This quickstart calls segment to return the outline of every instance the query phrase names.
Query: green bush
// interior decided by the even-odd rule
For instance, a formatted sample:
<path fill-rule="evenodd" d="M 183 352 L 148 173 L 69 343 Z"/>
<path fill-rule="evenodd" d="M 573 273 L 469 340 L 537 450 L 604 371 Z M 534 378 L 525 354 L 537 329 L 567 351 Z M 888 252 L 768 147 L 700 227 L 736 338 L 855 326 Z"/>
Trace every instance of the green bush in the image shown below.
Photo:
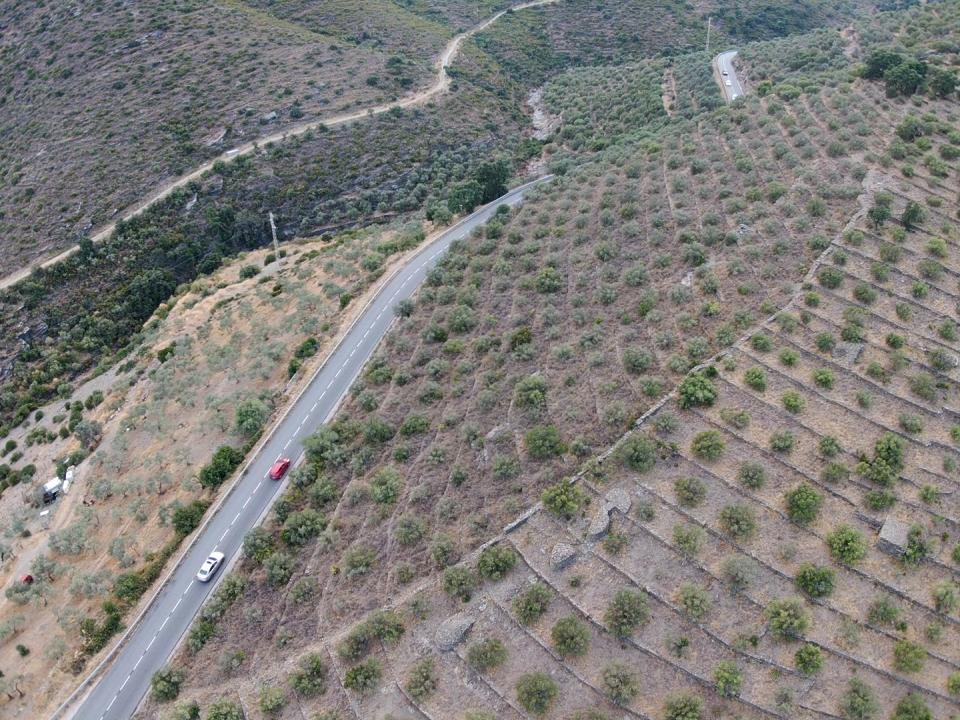
<path fill-rule="evenodd" d="M 873 690 L 857 677 L 850 679 L 848 689 L 844 695 L 841 704 L 841 715 L 846 720 L 873 720 L 879 711 L 879 706 L 876 700 Z"/>
<path fill-rule="evenodd" d="M 279 713 L 286 703 L 287 699 L 283 688 L 272 686 L 268 686 L 261 689 L 259 696 L 259 706 L 261 711 L 266 715 L 275 715 Z"/>
<path fill-rule="evenodd" d="M 537 715 L 544 715 L 551 707 L 558 693 L 558 687 L 555 681 L 544 673 L 531 673 L 520 676 L 516 684 L 517 701 L 528 712 Z"/>
<path fill-rule="evenodd" d="M 750 489 L 758 489 L 762 488 L 765 482 L 766 478 L 764 467 L 758 463 L 747 462 L 741 465 L 738 475 L 738 480 L 746 487 Z"/>
<path fill-rule="evenodd" d="M 549 511 L 562 518 L 568 520 L 572 519 L 588 501 L 588 497 L 582 489 L 571 481 L 563 480 L 558 483 L 547 488 L 543 493 L 541 498 L 544 505 Z"/>
<path fill-rule="evenodd" d="M 798 670 L 803 674 L 809 676 L 813 675 L 821 670 L 824 662 L 822 651 L 818 646 L 808 643 L 797 650 L 794 656 L 795 664 Z"/>
<path fill-rule="evenodd" d="M 728 661 L 722 661 L 716 666 L 713 675 L 715 691 L 722 697 L 729 698 L 734 698 L 739 696 L 742 689 L 743 679 L 742 673 L 735 663 Z"/>
<path fill-rule="evenodd" d="M 806 482 L 785 493 L 787 512 L 791 520 L 802 525 L 806 525 L 814 521 L 818 516 L 824 497 Z"/>
<path fill-rule="evenodd" d="M 654 467 L 657 458 L 656 445 L 654 441 L 642 433 L 635 433 L 627 438 L 618 449 L 618 457 L 627 467 L 636 472 L 643 473 L 648 471 Z"/>
<path fill-rule="evenodd" d="M 578 657 L 585 654 L 589 646 L 589 630 L 583 623 L 574 617 L 568 616 L 557 621 L 551 631 L 551 638 L 554 647 L 562 657 Z"/>
<path fill-rule="evenodd" d="M 411 670 L 406 681 L 405 688 L 410 695 L 416 700 L 421 700 L 433 694 L 436 690 L 438 686 L 438 681 L 435 670 L 435 662 L 433 658 L 426 658 L 415 664 Z"/>
<path fill-rule="evenodd" d="M 760 332 L 753 335 L 750 339 L 751 348 L 759 352 L 769 352 L 773 347 L 773 342 L 769 335 L 762 332 Z"/>
<path fill-rule="evenodd" d="M 152 676 L 150 681 L 152 697 L 159 702 L 168 702 L 174 700 L 179 695 L 181 687 L 185 679 L 185 674 L 180 670 L 167 667 L 155 672 Z"/>
<path fill-rule="evenodd" d="M 785 640 L 793 640 L 801 638 L 808 628 L 810 622 L 801 600 L 794 598 L 785 598 L 772 601 L 765 609 L 765 613 L 768 623 L 768 627 L 775 637 Z"/>
<path fill-rule="evenodd" d="M 727 534 L 736 539 L 746 539 L 754 535 L 758 526 L 756 515 L 753 509 L 745 505 L 729 505 L 721 509 L 718 517 L 720 526 Z"/>
<path fill-rule="evenodd" d="M 212 704 L 207 711 L 206 720 L 244 720 L 245 716 L 243 711 L 240 706 L 231 701 L 225 700 L 221 700 Z"/>
<path fill-rule="evenodd" d="M 674 490 L 679 504 L 684 507 L 695 507 L 702 504 L 706 496 L 706 487 L 703 481 L 695 477 L 683 477 L 677 478 L 674 482 Z"/>
<path fill-rule="evenodd" d="M 531 624 L 539 619 L 546 611 L 553 598 L 553 593 L 548 587 L 540 583 L 536 583 L 513 600 L 513 609 L 520 623 L 526 625 Z"/>
<path fill-rule="evenodd" d="M 637 629 L 648 622 L 650 613 L 647 599 L 645 594 L 632 590 L 624 589 L 617 592 L 605 611 L 604 621 L 612 633 L 619 638 L 630 637 Z"/>
<path fill-rule="evenodd" d="M 676 524 L 673 529 L 673 541 L 681 552 L 689 556 L 695 556 L 700 550 L 705 538 L 705 534 L 701 528 L 693 525 Z"/>
<path fill-rule="evenodd" d="M 601 677 L 605 692 L 612 702 L 618 705 L 627 705 L 639 694 L 639 685 L 635 674 L 623 663 L 615 662 L 608 665 L 603 669 Z"/>
<path fill-rule="evenodd" d="M 926 650 L 919 644 L 906 639 L 901 639 L 894 645 L 894 665 L 897 670 L 901 672 L 913 673 L 921 670 L 925 662 L 927 654 Z"/>
<path fill-rule="evenodd" d="M 703 373 L 698 372 L 689 374 L 680 384 L 678 391 L 678 401 L 681 408 L 685 409 L 693 407 L 705 407 L 713 405 L 717 398 L 717 392 L 715 386 Z"/>
<path fill-rule="evenodd" d="M 949 581 L 945 581 L 935 586 L 932 593 L 935 607 L 937 611 L 942 614 L 949 614 L 955 611 L 958 606 L 958 593 L 957 586 L 953 583 Z"/>
<path fill-rule="evenodd" d="M 487 580 L 496 581 L 501 579 L 517 565 L 518 555 L 511 547 L 496 545 L 484 549 L 481 553 L 478 560 L 477 569 L 480 575 Z"/>
<path fill-rule="evenodd" d="M 751 558 L 743 555 L 734 555 L 725 560 L 722 567 L 722 574 L 730 589 L 734 592 L 740 592 L 744 590 L 758 578 L 760 571 L 757 562 Z"/>
<path fill-rule="evenodd" d="M 698 698 L 689 694 L 683 694 L 668 699 L 665 706 L 664 716 L 664 720 L 702 720 L 703 702 Z"/>
<path fill-rule="evenodd" d="M 772 434 L 769 441 L 771 450 L 780 453 L 788 453 L 792 452 L 796 442 L 795 436 L 790 431 L 780 431 Z"/>
<path fill-rule="evenodd" d="M 812 563 L 804 563 L 800 567 L 795 578 L 795 582 L 798 588 L 809 596 L 816 598 L 827 597 L 833 593 L 835 581 L 835 573 L 832 568 L 825 566 L 818 566 Z"/>
<path fill-rule="evenodd" d="M 356 692 L 361 695 L 367 695 L 373 692 L 379 683 L 382 676 L 382 671 L 380 663 L 374 658 L 348 669 L 344 678 L 344 686 L 348 689 Z"/>
<path fill-rule="evenodd" d="M 357 546 L 347 551 L 344 555 L 345 576 L 349 578 L 361 576 L 369 572 L 372 568 L 376 560 L 376 554 L 373 549 L 363 546 Z"/>
<path fill-rule="evenodd" d="M 903 698 L 898 703 L 890 720 L 934 720 L 934 716 L 920 696 L 913 693 L 909 693 Z"/>
<path fill-rule="evenodd" d="M 797 391 L 789 391 L 784 393 L 781 399 L 785 409 L 794 414 L 802 412 L 805 407 L 805 400 Z"/>
<path fill-rule="evenodd" d="M 326 680 L 327 670 L 323 655 L 319 653 L 310 653 L 300 658 L 297 669 L 290 675 L 290 683 L 295 692 L 302 697 L 309 697 L 323 694 L 326 689 Z"/>
<path fill-rule="evenodd" d="M 244 460 L 244 454 L 240 451 L 229 446 L 220 446 L 214 454 L 211 462 L 201 468 L 198 477 L 200 483 L 203 487 L 212 488 L 219 486 L 236 468 Z"/>
<path fill-rule="evenodd" d="M 443 588 L 445 593 L 452 597 L 457 598 L 465 602 L 469 601 L 476 586 L 477 580 L 472 570 L 468 568 L 460 566 L 446 568 L 443 578 Z"/>
<path fill-rule="evenodd" d="M 753 367 L 746 370 L 744 377 L 744 382 L 751 388 L 759 392 L 765 391 L 767 386 L 767 380 L 766 375 L 762 368 L 758 367 Z"/>
<path fill-rule="evenodd" d="M 714 461 L 720 458 L 725 450 L 725 443 L 720 432 L 713 430 L 699 432 L 693 439 L 691 445 L 691 449 L 694 455 L 701 459 L 708 461 Z"/>
<path fill-rule="evenodd" d="M 562 455 L 566 451 L 566 447 L 556 426 L 550 425 L 534 428 L 527 432 L 524 440 L 528 455 L 535 460 L 545 460 Z"/>
<path fill-rule="evenodd" d="M 703 620 L 711 610 L 712 604 L 709 594 L 706 590 L 690 583 L 686 583 L 681 586 L 678 592 L 679 603 L 689 617 L 698 622 Z"/>
<path fill-rule="evenodd" d="M 503 643 L 498 639 L 494 638 L 490 638 L 471 645 L 467 652 L 467 662 L 473 669 L 479 672 L 484 672 L 499 666 L 507 659 L 507 650 Z"/>
<path fill-rule="evenodd" d="M 293 559 L 289 556 L 283 553 L 273 553 L 268 557 L 264 563 L 267 575 L 268 584 L 275 588 L 286 584 L 289 580 L 292 574 L 293 566 Z"/>
<path fill-rule="evenodd" d="M 867 545 L 862 533 L 847 525 L 840 525 L 827 535 L 827 542 L 834 559 L 840 562 L 852 565 L 861 561 L 867 555 Z"/>

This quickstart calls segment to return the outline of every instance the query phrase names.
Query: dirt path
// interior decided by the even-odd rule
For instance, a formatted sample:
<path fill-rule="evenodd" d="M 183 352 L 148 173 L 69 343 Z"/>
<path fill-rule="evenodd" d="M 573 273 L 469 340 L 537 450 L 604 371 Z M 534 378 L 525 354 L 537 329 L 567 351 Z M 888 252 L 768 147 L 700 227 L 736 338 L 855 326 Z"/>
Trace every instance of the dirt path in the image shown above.
<path fill-rule="evenodd" d="M 508 12 L 554 3 L 559 0 L 530 0 L 510 7 L 495 14 L 486 20 L 455 36 L 449 41 L 435 64 L 437 72 L 436 78 L 431 85 L 399 100 L 317 120 L 301 123 L 253 140 L 231 149 L 208 161 L 186 174 L 165 182 L 140 202 L 125 211 L 121 218 L 95 231 L 89 238 L 95 243 L 102 242 L 112 234 L 118 222 L 129 220 L 181 187 L 199 178 L 212 169 L 215 163 L 229 161 L 241 156 L 249 155 L 262 145 L 280 142 L 290 137 L 299 136 L 323 126 L 336 126 L 387 112 L 394 108 L 403 108 L 422 104 L 448 89 L 450 82 L 447 70 L 465 40 L 490 26 Z M 25 267 L 0 279 L 0 290 L 9 287 L 29 276 L 33 267 Z M 39 263 L 39 267 L 48 268 L 70 257 L 79 250 L 79 245 L 75 245 Z"/>

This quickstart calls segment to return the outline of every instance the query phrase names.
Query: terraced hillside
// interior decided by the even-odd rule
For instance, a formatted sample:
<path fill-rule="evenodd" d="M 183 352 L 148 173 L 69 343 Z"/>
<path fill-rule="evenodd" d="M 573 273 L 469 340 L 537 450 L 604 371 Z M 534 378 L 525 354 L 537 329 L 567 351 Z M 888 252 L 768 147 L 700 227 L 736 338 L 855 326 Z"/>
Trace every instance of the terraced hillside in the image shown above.
<path fill-rule="evenodd" d="M 514 214 L 505 214 L 470 244 L 454 247 L 402 318 L 334 424 L 314 436 L 306 465 L 266 526 L 248 537 L 246 559 L 192 631 L 172 671 L 181 708 L 242 707 L 269 714 L 322 712 L 320 717 L 632 717 L 949 718 L 960 690 L 958 627 L 957 383 L 956 284 L 950 260 L 960 240 L 955 222 L 957 125 L 953 97 L 888 98 L 882 81 L 855 78 L 849 62 L 804 92 L 773 92 L 687 121 L 656 122 L 631 138 L 629 118 L 605 133 L 614 145 L 580 163 Z M 633 75 L 615 69 L 608 84 L 566 77 L 544 93 L 584 94 L 561 154 L 588 148 L 591 124 L 619 116 L 604 100 Z M 949 15 L 938 6 L 899 18 L 904 25 Z M 654 98 L 661 88 L 641 80 L 638 95 Z M 939 69 L 955 64 L 948 50 L 932 60 Z M 162 712 L 156 695 L 145 713 Z"/>

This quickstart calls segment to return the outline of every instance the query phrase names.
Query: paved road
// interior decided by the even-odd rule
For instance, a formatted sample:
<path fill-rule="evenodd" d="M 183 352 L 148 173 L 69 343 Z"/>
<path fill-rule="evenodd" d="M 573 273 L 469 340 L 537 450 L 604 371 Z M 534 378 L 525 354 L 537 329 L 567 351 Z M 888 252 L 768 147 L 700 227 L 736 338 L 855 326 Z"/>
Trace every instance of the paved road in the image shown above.
<path fill-rule="evenodd" d="M 500 204 L 517 205 L 530 188 L 551 178 L 546 176 L 519 187 L 464 219 L 417 253 L 383 286 L 270 436 L 226 500 L 195 539 L 182 562 L 136 626 L 130 632 L 115 659 L 77 709 L 63 713 L 83 720 L 117 720 L 130 718 L 148 688 L 151 675 L 165 664 L 215 584 L 197 583 L 193 577 L 207 555 L 215 549 L 226 554 L 225 564 L 236 558 L 244 536 L 270 506 L 283 484 L 271 481 L 266 474 L 278 457 L 300 458 L 304 439 L 330 418 L 395 318 L 393 309 L 398 301 L 410 297 L 452 241 L 468 237 L 471 231 L 488 220 Z M 218 579 L 227 574 L 221 570 Z"/>
<path fill-rule="evenodd" d="M 485 29 L 508 12 L 554 3 L 559 0 L 528 0 L 501 11 L 466 31 L 455 36 L 447 44 L 435 64 L 436 78 L 430 86 L 396 101 L 364 108 L 353 112 L 300 123 L 252 140 L 240 146 L 233 148 L 210 160 L 186 174 L 166 182 L 138 203 L 124 212 L 120 219 L 126 221 L 142 212 L 155 203 L 167 197 L 175 190 L 199 179 L 218 162 L 228 162 L 238 157 L 250 154 L 260 147 L 300 135 L 323 126 L 332 127 L 384 113 L 396 107 L 403 108 L 422 104 L 448 89 L 451 82 L 447 72 L 464 40 Z M 27 266 L 0 278 L 0 289 L 8 287 L 26 278 L 32 270 Z M 79 250 L 79 245 L 75 245 L 39 263 L 40 267 L 48 268 L 70 257 Z M 104 241 L 114 232 L 117 220 L 98 229 L 89 237 L 95 244 Z"/>
<path fill-rule="evenodd" d="M 734 59 L 738 53 L 735 49 L 718 54 L 714 59 L 714 63 L 716 68 L 716 75 L 720 83 L 721 89 L 727 102 L 731 102 L 744 95 L 744 91 L 735 71 L 733 64 Z M 729 80 L 730 85 L 726 85 Z"/>

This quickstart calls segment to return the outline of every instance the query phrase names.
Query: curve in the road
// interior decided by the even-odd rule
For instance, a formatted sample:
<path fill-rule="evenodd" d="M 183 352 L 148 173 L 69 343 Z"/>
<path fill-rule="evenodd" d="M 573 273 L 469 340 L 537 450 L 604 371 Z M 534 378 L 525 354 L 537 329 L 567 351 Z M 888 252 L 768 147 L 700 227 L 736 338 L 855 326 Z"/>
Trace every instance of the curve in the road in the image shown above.
<path fill-rule="evenodd" d="M 718 82 L 725 99 L 728 103 L 736 100 L 744 95 L 744 90 L 735 70 L 733 62 L 739 51 L 735 50 L 730 50 L 718 54 L 714 58 L 713 62 L 715 70 L 714 75 Z"/>
<path fill-rule="evenodd" d="M 222 578 L 240 551 L 244 535 L 264 517 L 284 484 L 269 480 L 268 470 L 279 456 L 302 457 L 304 440 L 332 415 L 393 321 L 395 304 L 412 295 L 440 256 L 453 241 L 467 238 L 473 230 L 488 221 L 499 205 L 517 205 L 531 188 L 553 178 L 549 174 L 521 186 L 471 214 L 418 251 L 384 283 L 285 415 L 279 420 L 220 505 L 194 537 L 181 559 L 143 612 L 109 655 L 52 717 L 75 717 L 84 720 L 124 720 L 132 716 L 149 686 L 151 675 L 165 664 L 217 583 L 201 584 L 193 576 L 209 553 L 216 549 L 226 555 L 226 565 L 217 578 Z M 76 701 L 90 686 L 94 686 L 77 706 Z"/>
<path fill-rule="evenodd" d="M 102 242 L 112 234 L 118 222 L 129 220 L 176 190 L 201 177 L 218 162 L 226 162 L 251 153 L 261 146 L 301 135 L 322 126 L 329 127 L 336 126 L 387 112 L 395 108 L 404 108 L 424 103 L 449 88 L 450 80 L 447 69 L 452 63 L 464 40 L 487 28 L 508 12 L 554 3 L 559 0 L 529 0 L 503 10 L 471 28 L 455 36 L 449 41 L 435 64 L 437 73 L 434 82 L 428 87 L 396 101 L 364 108 L 353 112 L 301 123 L 251 141 L 226 151 L 189 172 L 165 183 L 137 204 L 127 209 L 119 220 L 113 221 L 94 232 L 89 238 L 95 243 Z M 0 290 L 13 285 L 29 276 L 33 267 L 25 267 L 0 279 Z M 39 267 L 47 268 L 69 258 L 79 250 L 79 245 L 75 245 L 39 263 Z"/>

